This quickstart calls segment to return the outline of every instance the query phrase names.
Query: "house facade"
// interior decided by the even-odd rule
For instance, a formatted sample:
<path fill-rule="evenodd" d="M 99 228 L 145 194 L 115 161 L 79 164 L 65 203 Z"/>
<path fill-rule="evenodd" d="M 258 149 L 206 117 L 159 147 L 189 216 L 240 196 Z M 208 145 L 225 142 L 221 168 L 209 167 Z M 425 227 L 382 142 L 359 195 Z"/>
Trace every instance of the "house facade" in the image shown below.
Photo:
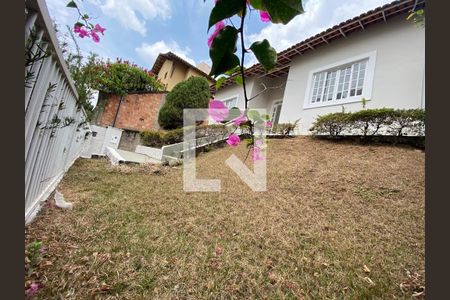
<path fill-rule="evenodd" d="M 152 72 L 157 75 L 157 77 L 166 87 L 166 91 L 171 91 L 174 86 L 179 83 L 186 80 L 192 76 L 200 76 L 204 77 L 208 80 L 209 84 L 213 84 L 215 82 L 213 78 L 208 75 L 210 69 L 208 65 L 204 63 L 194 66 L 181 58 L 172 52 L 159 54 L 152 68 Z"/>
<path fill-rule="evenodd" d="M 425 1 L 401 0 L 383 6 L 346 21 L 278 53 L 277 65 L 273 71 L 266 73 L 259 64 L 253 66 L 246 71 L 247 92 L 249 98 L 261 94 L 249 102 L 249 108 L 264 108 L 271 115 L 273 124 L 298 121 L 297 134 L 309 134 L 309 129 L 316 118 L 320 115 L 344 110 L 350 112 L 368 108 L 380 108 L 384 107 L 404 109 L 411 108 L 425 108 L 425 30 L 406 20 L 410 10 L 425 7 Z M 216 100 L 222 100 L 229 107 L 244 108 L 243 88 L 235 84 L 230 78 L 215 94 Z"/>

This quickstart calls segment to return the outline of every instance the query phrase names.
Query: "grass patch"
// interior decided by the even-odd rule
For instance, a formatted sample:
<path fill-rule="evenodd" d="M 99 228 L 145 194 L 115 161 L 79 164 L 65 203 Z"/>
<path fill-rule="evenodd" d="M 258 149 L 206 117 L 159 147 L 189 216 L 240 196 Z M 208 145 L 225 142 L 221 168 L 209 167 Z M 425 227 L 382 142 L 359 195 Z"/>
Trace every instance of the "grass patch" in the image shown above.
<path fill-rule="evenodd" d="M 202 154 L 197 158 L 198 178 L 221 178 L 222 193 L 185 193 L 182 189 L 182 168 L 129 166 L 112 168 L 105 160 L 78 160 L 66 175 L 59 187 L 67 200 L 74 203 L 74 210 L 62 211 L 49 203 L 32 224 L 26 228 L 26 245 L 40 241 L 45 251 L 26 276 L 26 286 L 35 281 L 43 285 L 36 299 L 179 299 L 229 299 L 374 299 L 407 299 L 424 297 L 424 153 L 413 149 L 388 146 L 369 146 L 333 143 L 322 140 L 301 137 L 270 141 L 268 155 L 268 192 L 252 192 L 224 163 L 231 153 L 244 157 L 244 147 L 221 149 Z"/>

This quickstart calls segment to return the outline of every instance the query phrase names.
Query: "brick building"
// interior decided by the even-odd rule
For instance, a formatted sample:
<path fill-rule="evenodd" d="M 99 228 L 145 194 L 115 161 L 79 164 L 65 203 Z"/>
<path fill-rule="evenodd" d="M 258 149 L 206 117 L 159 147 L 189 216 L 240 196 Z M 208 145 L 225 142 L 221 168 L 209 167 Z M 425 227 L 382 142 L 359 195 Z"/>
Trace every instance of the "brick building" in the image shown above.
<path fill-rule="evenodd" d="M 100 93 L 92 122 L 96 125 L 105 127 L 110 126 L 116 127 L 124 130 L 119 146 L 121 149 L 133 151 L 140 140 L 139 132 L 146 130 L 159 130 L 158 117 L 159 110 L 164 103 L 167 92 L 146 92 L 144 93 L 132 93 L 124 96 L 107 94 Z"/>

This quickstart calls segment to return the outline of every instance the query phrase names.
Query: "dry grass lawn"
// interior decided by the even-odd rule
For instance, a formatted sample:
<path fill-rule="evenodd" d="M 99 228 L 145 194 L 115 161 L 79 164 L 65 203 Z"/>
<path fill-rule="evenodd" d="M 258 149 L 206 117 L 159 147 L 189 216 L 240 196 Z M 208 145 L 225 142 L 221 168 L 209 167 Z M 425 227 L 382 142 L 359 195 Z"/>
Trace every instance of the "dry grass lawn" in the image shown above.
<path fill-rule="evenodd" d="M 300 137 L 291 139 L 269 140 L 268 165 L 268 192 L 252 192 L 223 162 L 233 151 L 243 155 L 244 147 L 234 149 L 222 148 L 200 155 L 197 162 L 199 178 L 222 178 L 222 193 L 185 193 L 182 188 L 182 168 L 111 167 L 106 160 L 78 160 L 59 186 L 67 201 L 75 203 L 73 211 L 63 211 L 49 203 L 26 230 L 26 245 L 40 240 L 43 248 L 36 254 L 28 250 L 26 260 L 26 286 L 35 281 L 43 285 L 36 299 L 411 299 L 424 298 L 424 158 L 424 153 L 410 148 L 345 144 Z"/>

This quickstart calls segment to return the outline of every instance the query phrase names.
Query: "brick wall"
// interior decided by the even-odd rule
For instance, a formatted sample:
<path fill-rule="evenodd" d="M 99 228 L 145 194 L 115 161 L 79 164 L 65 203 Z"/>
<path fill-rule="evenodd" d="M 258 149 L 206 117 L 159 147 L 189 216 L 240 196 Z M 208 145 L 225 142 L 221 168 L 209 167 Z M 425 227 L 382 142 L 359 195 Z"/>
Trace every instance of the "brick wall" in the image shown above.
<path fill-rule="evenodd" d="M 164 102 L 166 93 L 137 93 L 125 95 L 122 101 L 114 127 L 136 131 L 151 130 L 160 129 L 157 121 L 159 110 L 163 103 Z M 113 126 L 114 121 L 121 97 L 118 95 L 102 95 L 99 97 L 98 112 L 95 118 L 95 124 L 102 126 Z"/>

